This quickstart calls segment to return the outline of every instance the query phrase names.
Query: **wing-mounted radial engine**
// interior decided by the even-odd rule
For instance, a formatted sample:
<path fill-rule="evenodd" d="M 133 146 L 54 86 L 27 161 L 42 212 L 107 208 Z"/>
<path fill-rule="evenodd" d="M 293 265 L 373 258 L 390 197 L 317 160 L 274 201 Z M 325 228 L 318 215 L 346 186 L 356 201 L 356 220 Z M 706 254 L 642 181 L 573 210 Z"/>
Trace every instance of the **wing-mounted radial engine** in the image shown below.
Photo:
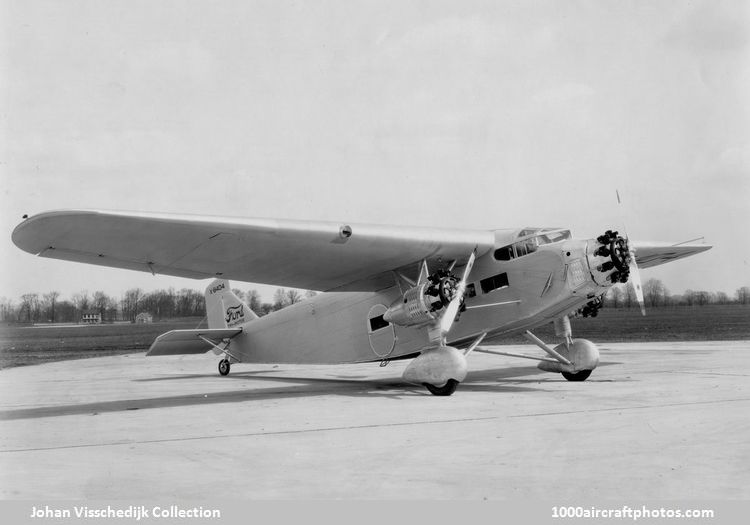
<path fill-rule="evenodd" d="M 388 309 L 383 316 L 384 320 L 401 326 L 425 326 L 437 321 L 456 295 L 460 279 L 448 270 L 442 269 L 428 276 L 426 262 L 423 261 L 419 280 L 416 285 L 408 289 L 399 300 L 395 301 Z M 460 302 L 463 306 L 463 297 Z"/>
<path fill-rule="evenodd" d="M 453 274 L 451 268 L 430 274 L 425 260 L 421 264 L 420 275 L 416 284 L 404 292 L 402 296 L 390 306 L 383 316 L 383 320 L 402 326 L 426 328 L 431 345 L 409 364 L 402 375 L 406 381 L 422 384 L 434 395 L 451 395 L 459 383 L 466 377 L 467 369 L 465 354 L 446 344 L 446 336 L 462 311 L 468 276 L 473 266 L 476 255 L 473 251 L 468 259 L 461 279 Z"/>

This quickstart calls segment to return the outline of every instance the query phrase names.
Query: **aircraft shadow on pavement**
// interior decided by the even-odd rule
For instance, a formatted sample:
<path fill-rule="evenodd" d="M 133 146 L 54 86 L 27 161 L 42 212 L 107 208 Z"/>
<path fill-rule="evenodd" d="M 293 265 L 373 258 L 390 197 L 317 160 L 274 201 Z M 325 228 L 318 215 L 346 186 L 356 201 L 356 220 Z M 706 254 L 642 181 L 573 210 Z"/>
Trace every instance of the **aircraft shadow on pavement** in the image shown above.
<path fill-rule="evenodd" d="M 225 378 L 219 378 L 214 374 L 193 374 L 133 380 L 138 382 L 169 381 L 178 379 L 213 378 L 223 381 L 231 380 L 238 381 L 285 383 L 277 386 L 214 392 L 196 392 L 188 394 L 135 399 L 128 399 L 0 411 L 0 420 L 13 420 L 72 415 L 97 414 L 125 411 L 228 403 L 261 401 L 281 398 L 322 396 L 375 397 L 399 399 L 409 396 L 431 396 L 425 388 L 404 382 L 400 377 L 369 379 L 358 376 L 343 376 L 319 378 L 277 375 L 274 370 L 234 372 Z M 545 379 L 518 379 L 539 372 L 534 367 L 505 367 L 471 372 L 460 386 L 455 395 L 460 395 L 461 391 L 502 393 L 543 391 L 544 389 L 518 385 L 519 382 L 544 384 Z"/>

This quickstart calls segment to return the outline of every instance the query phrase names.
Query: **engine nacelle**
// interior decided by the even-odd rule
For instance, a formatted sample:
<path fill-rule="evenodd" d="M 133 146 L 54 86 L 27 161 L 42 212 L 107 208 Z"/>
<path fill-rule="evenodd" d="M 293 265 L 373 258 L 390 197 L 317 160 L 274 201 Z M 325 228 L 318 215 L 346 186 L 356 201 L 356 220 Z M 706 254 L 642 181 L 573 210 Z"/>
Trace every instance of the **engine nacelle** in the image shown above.
<path fill-rule="evenodd" d="M 404 371 L 402 376 L 405 381 L 417 384 L 429 384 L 440 387 L 444 385 L 450 380 L 461 382 L 465 379 L 468 370 L 466 358 L 462 352 L 453 347 L 447 346 L 441 346 L 426 351 L 412 361 Z"/>
<path fill-rule="evenodd" d="M 441 271 L 432 275 L 424 282 L 407 290 L 400 299 L 391 304 L 382 317 L 385 321 L 402 326 L 418 326 L 430 323 L 438 319 L 441 310 L 449 304 L 456 292 L 456 284 L 458 280 L 455 276 L 445 271 Z"/>
<path fill-rule="evenodd" d="M 438 304 L 442 305 L 439 298 L 426 294 L 429 282 L 414 287 L 406 291 L 402 297 L 393 303 L 383 315 L 383 319 L 388 322 L 403 326 L 410 326 L 426 324 L 437 319 L 436 313 Z"/>
<path fill-rule="evenodd" d="M 537 365 L 539 369 L 549 372 L 559 372 L 576 373 L 585 370 L 593 370 L 599 365 L 599 351 L 597 346 L 593 343 L 585 339 L 573 339 L 572 343 L 568 346 L 561 344 L 556 346 L 554 350 L 570 361 L 573 365 L 569 365 L 558 362 L 542 361 Z"/>

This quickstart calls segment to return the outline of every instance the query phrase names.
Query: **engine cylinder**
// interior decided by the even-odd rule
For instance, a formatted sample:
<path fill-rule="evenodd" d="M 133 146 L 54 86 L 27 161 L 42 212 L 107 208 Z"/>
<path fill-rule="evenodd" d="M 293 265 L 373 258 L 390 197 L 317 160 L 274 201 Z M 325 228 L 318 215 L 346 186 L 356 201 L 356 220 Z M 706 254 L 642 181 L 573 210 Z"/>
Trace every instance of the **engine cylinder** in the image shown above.
<path fill-rule="evenodd" d="M 629 276 L 631 259 L 632 255 L 627 240 L 614 231 L 609 230 L 596 239 L 588 241 L 587 258 L 592 277 L 597 284 L 602 287 L 608 287 L 617 283 L 627 283 Z"/>

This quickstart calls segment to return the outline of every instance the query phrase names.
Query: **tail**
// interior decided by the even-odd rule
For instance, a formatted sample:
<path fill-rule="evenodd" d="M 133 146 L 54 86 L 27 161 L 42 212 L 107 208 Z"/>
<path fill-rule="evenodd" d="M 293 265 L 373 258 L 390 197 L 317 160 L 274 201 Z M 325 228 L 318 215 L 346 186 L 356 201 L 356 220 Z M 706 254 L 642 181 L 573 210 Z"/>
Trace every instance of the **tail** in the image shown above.
<path fill-rule="evenodd" d="M 205 291 L 205 298 L 208 328 L 215 329 L 233 328 L 258 318 L 258 317 L 243 301 L 232 292 L 229 281 L 218 279 L 210 283 Z"/>

